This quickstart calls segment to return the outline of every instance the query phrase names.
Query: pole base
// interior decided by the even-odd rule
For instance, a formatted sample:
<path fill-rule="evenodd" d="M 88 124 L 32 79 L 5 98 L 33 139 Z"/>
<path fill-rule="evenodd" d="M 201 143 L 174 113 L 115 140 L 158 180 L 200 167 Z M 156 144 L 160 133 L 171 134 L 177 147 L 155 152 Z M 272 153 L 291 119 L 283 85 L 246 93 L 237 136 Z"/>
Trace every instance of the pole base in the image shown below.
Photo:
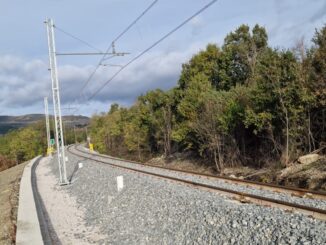
<path fill-rule="evenodd" d="M 60 182 L 59 185 L 62 186 L 68 185 L 72 184 L 68 181 L 66 182 Z"/>

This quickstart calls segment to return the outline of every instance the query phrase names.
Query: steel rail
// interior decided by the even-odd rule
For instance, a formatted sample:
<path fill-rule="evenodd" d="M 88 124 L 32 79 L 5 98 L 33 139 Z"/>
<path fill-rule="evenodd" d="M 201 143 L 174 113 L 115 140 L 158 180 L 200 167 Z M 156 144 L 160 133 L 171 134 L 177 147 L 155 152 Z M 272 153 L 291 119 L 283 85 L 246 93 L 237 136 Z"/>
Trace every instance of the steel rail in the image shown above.
<path fill-rule="evenodd" d="M 200 188 L 203 188 L 210 191 L 216 191 L 227 195 L 232 197 L 241 202 L 248 203 L 252 203 L 266 206 L 271 207 L 275 207 L 279 208 L 293 212 L 297 212 L 322 220 L 326 220 L 326 210 L 294 203 L 256 195 L 238 191 L 228 189 L 209 185 L 174 177 L 172 177 L 143 170 L 128 167 L 119 165 L 94 158 L 94 157 L 102 157 L 101 155 L 85 152 L 75 148 L 78 153 L 71 150 L 72 145 L 67 148 L 70 153 L 77 156 L 97 162 L 107 164 L 111 166 L 131 171 L 136 172 L 169 180 Z M 119 159 L 111 159 L 112 160 L 117 160 L 122 161 Z"/>
<path fill-rule="evenodd" d="M 188 170 L 184 170 L 148 164 L 138 162 L 114 157 L 106 155 L 101 154 L 97 154 L 89 152 L 84 152 L 76 148 L 74 148 L 78 151 L 92 155 L 114 160 L 118 160 L 139 165 L 145 167 L 149 167 L 161 169 L 178 172 L 185 174 L 195 175 L 201 177 L 217 179 L 223 180 L 227 183 L 244 185 L 248 187 L 252 187 L 257 188 L 263 190 L 273 191 L 273 192 L 289 194 L 293 196 L 302 197 L 312 198 L 313 199 L 326 200 L 326 192 L 306 189 L 288 186 L 283 186 L 274 184 L 258 182 L 249 180 L 234 178 L 225 176 L 208 174 L 200 173 Z"/>

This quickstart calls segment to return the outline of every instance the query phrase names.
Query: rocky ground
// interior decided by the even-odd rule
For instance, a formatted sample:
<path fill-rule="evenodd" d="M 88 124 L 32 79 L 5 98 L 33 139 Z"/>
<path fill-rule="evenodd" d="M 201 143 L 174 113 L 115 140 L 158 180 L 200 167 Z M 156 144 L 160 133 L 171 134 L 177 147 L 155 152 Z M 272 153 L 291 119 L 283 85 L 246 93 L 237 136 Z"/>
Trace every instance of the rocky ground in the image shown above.
<path fill-rule="evenodd" d="M 83 224 L 86 231 L 96 228 L 98 237 L 96 243 L 101 244 L 326 244 L 325 234 L 326 222 L 319 221 L 303 215 L 288 213 L 277 209 L 248 204 L 241 204 L 217 194 L 197 189 L 156 178 L 111 167 L 107 165 L 93 162 L 72 156 L 68 154 L 69 161 L 68 168 L 68 175 L 73 176 L 71 185 L 59 187 L 56 191 L 66 193 L 75 201 L 75 208 L 82 210 Z M 90 243 L 96 241 L 88 240 L 87 233 L 67 230 L 66 236 L 72 236 Z M 124 176 L 124 187 L 121 191 L 117 190 L 116 176 Z M 46 173 L 57 177 L 57 164 L 49 164 L 52 170 Z M 78 162 L 83 162 L 83 168 L 74 171 Z M 61 215 L 59 211 L 56 215 Z"/>
<path fill-rule="evenodd" d="M 18 201 L 20 182 L 21 177 L 25 166 L 28 162 L 19 165 L 6 170 L 0 172 L 0 233 L 0 244 L 6 245 L 9 244 L 15 244 L 16 229 L 16 225 L 18 205 Z"/>
<path fill-rule="evenodd" d="M 294 164 L 285 169 L 280 171 L 277 177 L 277 182 L 281 184 L 288 185 L 292 185 L 297 186 L 303 188 L 308 188 L 310 189 L 326 191 L 326 157 L 322 157 L 316 161 L 305 163 L 298 164 Z"/>

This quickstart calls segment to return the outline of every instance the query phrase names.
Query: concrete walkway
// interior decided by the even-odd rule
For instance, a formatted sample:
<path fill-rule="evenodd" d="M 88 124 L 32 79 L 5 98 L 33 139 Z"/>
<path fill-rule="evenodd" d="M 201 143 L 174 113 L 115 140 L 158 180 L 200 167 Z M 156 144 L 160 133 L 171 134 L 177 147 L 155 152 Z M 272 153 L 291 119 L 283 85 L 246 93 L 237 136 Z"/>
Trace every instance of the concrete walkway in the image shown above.
<path fill-rule="evenodd" d="M 32 185 L 32 168 L 34 164 L 36 164 L 40 157 L 35 157 L 37 158 L 32 159 L 29 164 L 25 168 L 22 177 L 20 185 L 19 198 L 19 204 L 18 211 L 17 222 L 16 245 L 28 245 L 32 244 L 34 245 L 43 244 L 43 241 L 39 222 L 34 197 Z"/>

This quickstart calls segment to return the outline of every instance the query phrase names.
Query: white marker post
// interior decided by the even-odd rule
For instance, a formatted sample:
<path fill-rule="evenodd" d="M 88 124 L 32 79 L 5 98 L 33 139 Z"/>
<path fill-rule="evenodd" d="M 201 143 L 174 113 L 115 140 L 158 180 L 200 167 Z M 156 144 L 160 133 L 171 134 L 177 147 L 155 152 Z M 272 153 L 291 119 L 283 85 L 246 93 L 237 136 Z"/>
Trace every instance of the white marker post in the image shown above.
<path fill-rule="evenodd" d="M 81 162 L 79 162 L 78 165 L 79 169 L 83 167 L 83 163 Z"/>
<path fill-rule="evenodd" d="M 119 193 L 123 188 L 124 186 L 123 180 L 123 176 L 118 176 L 117 179 L 117 189 Z"/>

